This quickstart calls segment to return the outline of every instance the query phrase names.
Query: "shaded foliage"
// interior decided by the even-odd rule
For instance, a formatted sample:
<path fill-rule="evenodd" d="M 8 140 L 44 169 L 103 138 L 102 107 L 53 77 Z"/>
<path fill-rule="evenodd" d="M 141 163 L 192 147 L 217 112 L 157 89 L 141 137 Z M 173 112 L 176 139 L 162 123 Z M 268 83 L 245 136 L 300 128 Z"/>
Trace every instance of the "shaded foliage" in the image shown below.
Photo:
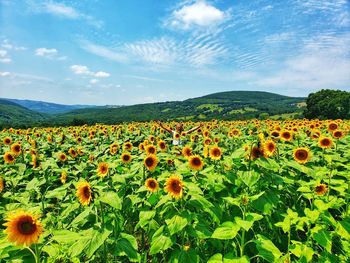
<path fill-rule="evenodd" d="M 334 90 L 324 89 L 315 93 L 310 93 L 306 101 L 307 106 L 304 112 L 304 116 L 310 119 L 314 118 L 325 119 L 350 119 L 350 92 L 343 91 L 339 90 Z"/>

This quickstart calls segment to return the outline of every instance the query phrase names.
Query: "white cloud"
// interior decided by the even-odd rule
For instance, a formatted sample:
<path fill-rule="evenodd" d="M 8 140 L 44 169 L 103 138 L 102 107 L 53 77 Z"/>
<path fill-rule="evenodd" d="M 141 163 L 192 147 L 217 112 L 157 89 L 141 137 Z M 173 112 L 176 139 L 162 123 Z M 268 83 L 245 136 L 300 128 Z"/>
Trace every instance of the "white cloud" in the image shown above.
<path fill-rule="evenodd" d="M 177 29 L 182 29 L 186 30 L 194 27 L 205 28 L 222 23 L 230 17 L 230 10 L 226 11 L 222 11 L 214 6 L 208 3 L 204 0 L 198 0 L 196 1 L 186 2 L 176 10 L 174 10 L 169 18 L 165 22 L 165 26 Z"/>
<path fill-rule="evenodd" d="M 35 50 L 35 54 L 38 56 L 48 56 L 48 57 L 56 55 L 58 53 L 56 49 L 52 48 L 54 49 L 43 48 L 39 48 Z"/>
<path fill-rule="evenodd" d="M 106 78 L 110 76 L 110 74 L 106 72 L 102 71 L 94 72 L 90 70 L 87 66 L 81 65 L 72 65 L 70 68 L 73 73 L 77 75 L 83 75 L 92 76 L 96 78 Z M 95 83 L 99 80 L 95 79 L 93 79 L 89 82 L 91 83 Z"/>
<path fill-rule="evenodd" d="M 0 72 L 0 77 L 5 77 L 10 76 L 10 72 Z"/>
<path fill-rule="evenodd" d="M 12 50 L 19 51 L 27 50 L 27 48 L 22 46 L 18 46 L 11 43 L 10 43 L 8 39 L 4 39 L 2 42 L 1 46 L 6 49 L 8 50 Z"/>
<path fill-rule="evenodd" d="M 96 84 L 98 81 L 98 79 L 91 79 L 89 82 L 92 84 Z"/>
<path fill-rule="evenodd" d="M 110 74 L 106 72 L 102 71 L 99 71 L 95 73 L 94 76 L 98 78 L 106 78 L 110 76 Z"/>
<path fill-rule="evenodd" d="M 0 50 L 0 57 L 5 57 L 7 55 L 7 51 L 5 50 Z"/>
<path fill-rule="evenodd" d="M 74 74 L 81 75 L 91 75 L 93 74 L 89 69 L 87 66 L 81 65 L 72 65 L 70 68 Z"/>
<path fill-rule="evenodd" d="M 77 11 L 73 8 L 60 3 L 49 2 L 44 5 L 44 10 L 48 13 L 55 15 L 60 16 L 71 19 L 76 19 L 80 17 L 80 15 L 78 11 Z"/>
<path fill-rule="evenodd" d="M 0 63 L 6 63 L 6 64 L 11 62 L 12 61 L 10 57 L 8 56 L 8 52 L 5 50 L 0 50 Z"/>

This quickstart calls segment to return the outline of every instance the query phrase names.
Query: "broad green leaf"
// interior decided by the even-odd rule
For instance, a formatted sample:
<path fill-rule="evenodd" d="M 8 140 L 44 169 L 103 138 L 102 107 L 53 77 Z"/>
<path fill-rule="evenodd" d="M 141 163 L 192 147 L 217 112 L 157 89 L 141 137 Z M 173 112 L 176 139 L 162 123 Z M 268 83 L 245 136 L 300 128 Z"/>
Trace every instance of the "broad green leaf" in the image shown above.
<path fill-rule="evenodd" d="M 232 239 L 235 237 L 240 229 L 240 226 L 232 222 L 228 221 L 222 224 L 217 228 L 216 228 L 211 237 L 213 238 L 225 240 Z"/>
<path fill-rule="evenodd" d="M 248 213 L 246 216 L 245 220 L 239 217 L 235 217 L 235 222 L 241 227 L 245 230 L 247 231 L 251 228 L 255 221 L 257 221 L 263 218 L 264 217 L 260 215 L 255 213 Z"/>
<path fill-rule="evenodd" d="M 320 212 L 316 210 L 310 210 L 309 208 L 305 208 L 304 211 L 304 212 L 307 217 L 311 222 L 311 223 L 315 223 L 317 220 L 320 214 Z"/>
<path fill-rule="evenodd" d="M 332 245 L 332 239 L 329 231 L 321 230 L 313 235 L 314 240 L 320 245 L 326 249 L 329 253 L 331 253 Z"/>
<path fill-rule="evenodd" d="M 181 251 L 178 258 L 178 262 L 180 263 L 184 262 L 189 263 L 199 263 L 199 257 L 195 250 L 191 248 L 190 249 L 186 251 L 184 250 Z"/>
<path fill-rule="evenodd" d="M 347 240 L 350 240 L 350 218 L 347 218 L 342 221 L 338 222 L 338 224 L 336 232 L 343 238 Z"/>
<path fill-rule="evenodd" d="M 84 222 L 88 221 L 87 220 L 87 218 L 91 211 L 91 208 L 87 208 L 82 212 L 78 215 L 78 216 L 74 218 L 72 222 L 71 221 L 70 226 L 76 226 L 83 221 Z"/>
<path fill-rule="evenodd" d="M 223 261 L 223 257 L 221 253 L 218 253 L 210 257 L 208 261 L 206 262 L 209 263 L 222 263 Z"/>
<path fill-rule="evenodd" d="M 44 196 L 47 198 L 57 198 L 58 200 L 62 200 L 66 195 L 67 191 L 66 188 L 60 187 L 53 190 L 49 191 L 48 191 L 46 195 Z"/>
<path fill-rule="evenodd" d="M 248 263 L 250 262 L 248 257 L 247 256 L 239 257 L 234 256 L 233 253 L 227 253 L 229 254 L 225 254 L 223 261 L 223 263 Z"/>
<path fill-rule="evenodd" d="M 165 250 L 169 248 L 173 245 L 173 243 L 170 237 L 163 234 L 160 235 L 153 238 L 152 239 L 150 250 L 150 254 L 153 255 Z"/>
<path fill-rule="evenodd" d="M 169 219 L 165 220 L 165 221 L 168 226 L 169 231 L 171 235 L 172 235 L 180 231 L 185 227 L 186 227 L 187 223 L 188 223 L 187 219 L 181 216 L 177 215 L 176 215 Z"/>
<path fill-rule="evenodd" d="M 122 207 L 122 201 L 119 197 L 117 193 L 113 192 L 105 192 L 99 199 L 100 201 L 109 205 L 118 210 L 120 210 Z"/>
<path fill-rule="evenodd" d="M 155 216 L 156 212 L 157 211 L 154 210 L 150 211 L 140 211 L 139 217 L 139 221 L 137 225 L 143 228 L 143 227 L 147 225 L 151 219 Z"/>
<path fill-rule="evenodd" d="M 105 241 L 112 232 L 112 231 L 105 229 L 101 232 L 97 231 L 94 231 L 93 236 L 88 245 L 85 251 L 88 258 L 92 257 L 96 250 L 100 248 L 100 247 Z"/>
<path fill-rule="evenodd" d="M 255 240 L 255 243 L 258 250 L 260 256 L 269 262 L 276 262 L 282 255 L 282 254 L 278 248 L 274 245 L 272 241 L 262 235 L 258 234 L 257 236 L 258 236 L 257 240 Z"/>
<path fill-rule="evenodd" d="M 140 256 L 138 252 L 136 251 L 138 250 L 137 241 L 135 237 L 131 235 L 125 233 L 121 233 L 121 239 L 117 240 L 116 244 L 116 248 L 113 254 L 117 256 L 127 256 L 130 261 L 133 262 L 137 262 L 140 260 Z"/>

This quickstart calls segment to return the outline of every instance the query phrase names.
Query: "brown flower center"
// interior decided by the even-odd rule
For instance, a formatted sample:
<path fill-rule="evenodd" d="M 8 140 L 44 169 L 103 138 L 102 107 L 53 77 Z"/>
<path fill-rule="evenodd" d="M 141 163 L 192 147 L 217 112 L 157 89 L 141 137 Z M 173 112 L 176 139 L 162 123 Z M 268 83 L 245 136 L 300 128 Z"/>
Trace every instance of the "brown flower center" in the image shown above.
<path fill-rule="evenodd" d="M 33 221 L 31 217 L 27 216 L 26 216 L 22 218 L 21 217 L 20 221 L 17 226 L 20 233 L 24 235 L 29 235 L 33 234 L 36 230 L 36 225 Z"/>

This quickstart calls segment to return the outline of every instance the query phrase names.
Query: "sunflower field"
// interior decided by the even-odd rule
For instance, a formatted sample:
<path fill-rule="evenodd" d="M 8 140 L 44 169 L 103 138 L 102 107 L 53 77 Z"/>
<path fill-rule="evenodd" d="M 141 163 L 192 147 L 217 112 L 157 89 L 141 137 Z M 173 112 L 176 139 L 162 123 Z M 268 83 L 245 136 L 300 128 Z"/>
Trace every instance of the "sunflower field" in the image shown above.
<path fill-rule="evenodd" d="M 52 128 L 8 129 L 0 132 L 0 262 L 208 262 L 213 263 L 226 262 L 350 262 L 350 121 L 346 120 L 305 120 L 266 121 L 214 121 L 202 123 L 201 128 L 189 134 L 174 134 L 182 143 L 174 147 L 172 136 L 154 122 Z M 184 126 L 190 129 L 198 124 L 185 121 Z M 174 127 L 176 122 L 168 122 L 167 127 Z"/>

